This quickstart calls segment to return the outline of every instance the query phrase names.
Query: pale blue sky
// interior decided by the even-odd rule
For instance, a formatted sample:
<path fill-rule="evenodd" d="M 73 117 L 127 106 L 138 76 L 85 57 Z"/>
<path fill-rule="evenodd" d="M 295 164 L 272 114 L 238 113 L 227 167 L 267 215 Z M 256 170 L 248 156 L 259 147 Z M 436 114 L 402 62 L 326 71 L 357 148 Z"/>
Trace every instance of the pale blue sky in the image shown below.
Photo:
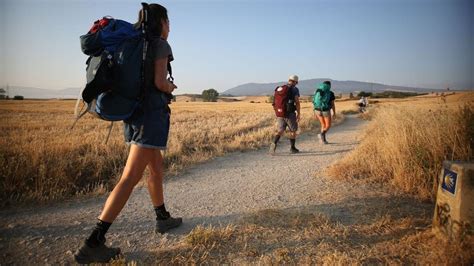
<path fill-rule="evenodd" d="M 157 2 L 168 8 L 171 25 L 170 42 L 176 59 L 173 65 L 174 74 L 180 93 L 198 92 L 211 87 L 221 91 L 248 82 L 268 82 L 283 81 L 291 74 L 298 74 L 301 79 L 322 78 L 379 82 L 387 84 L 440 88 L 449 87 L 462 89 L 473 88 L 474 36 L 474 0 L 376 0 L 272 1 L 268 0 L 200 1 L 173 0 Z M 1 49 L 0 86 L 10 85 L 57 89 L 83 86 L 85 79 L 84 63 L 87 57 L 80 52 L 79 36 L 87 32 L 93 21 L 107 14 L 131 22 L 136 22 L 140 1 L 124 0 L 115 1 L 69 0 L 0 0 Z"/>

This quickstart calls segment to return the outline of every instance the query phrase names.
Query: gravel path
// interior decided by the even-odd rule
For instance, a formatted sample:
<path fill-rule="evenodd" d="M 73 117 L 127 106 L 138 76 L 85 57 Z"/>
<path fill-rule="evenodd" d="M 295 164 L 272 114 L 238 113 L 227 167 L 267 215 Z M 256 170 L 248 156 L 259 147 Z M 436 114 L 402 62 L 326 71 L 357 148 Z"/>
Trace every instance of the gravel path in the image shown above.
<path fill-rule="evenodd" d="M 283 138 L 274 156 L 267 155 L 267 148 L 254 151 L 233 153 L 190 168 L 182 174 L 167 180 L 165 184 L 165 197 L 168 208 L 174 216 L 183 216 L 185 224 L 163 236 L 154 234 L 154 213 L 145 187 L 137 187 L 128 203 L 109 231 L 107 243 L 120 246 L 127 259 L 141 259 L 163 242 L 177 241 L 192 230 L 197 224 L 208 224 L 217 225 L 235 222 L 243 215 L 264 209 L 287 209 L 322 204 L 328 205 L 358 195 L 362 197 L 382 192 L 370 191 L 354 188 L 348 183 L 322 178 L 317 174 L 356 146 L 364 122 L 353 117 L 348 117 L 341 125 L 334 127 L 328 135 L 329 145 L 318 144 L 316 133 L 303 134 L 297 141 L 297 147 L 301 150 L 300 154 L 293 155 L 289 153 L 289 141 Z M 105 200 L 105 196 L 101 196 L 38 207 L 4 210 L 0 212 L 0 264 L 73 263 L 72 254 L 90 231 L 93 226 Z"/>

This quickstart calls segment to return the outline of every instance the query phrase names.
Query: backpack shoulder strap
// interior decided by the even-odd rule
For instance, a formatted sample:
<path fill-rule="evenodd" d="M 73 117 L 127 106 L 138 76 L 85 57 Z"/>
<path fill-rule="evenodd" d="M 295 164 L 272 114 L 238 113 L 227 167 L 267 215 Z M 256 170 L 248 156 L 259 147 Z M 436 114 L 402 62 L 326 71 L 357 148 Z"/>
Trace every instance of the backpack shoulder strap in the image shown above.
<path fill-rule="evenodd" d="M 294 87 L 288 87 L 288 93 L 287 91 L 288 99 L 290 100 L 294 100 L 295 98 Z"/>
<path fill-rule="evenodd" d="M 141 74 L 140 95 L 140 99 L 144 98 L 146 93 L 145 82 L 145 77 L 146 57 L 148 49 L 148 37 L 147 33 L 148 21 L 148 7 L 149 7 L 147 3 L 142 2 L 142 13 L 143 18 L 141 23 L 141 27 L 143 42 L 142 63 L 141 70 Z"/>

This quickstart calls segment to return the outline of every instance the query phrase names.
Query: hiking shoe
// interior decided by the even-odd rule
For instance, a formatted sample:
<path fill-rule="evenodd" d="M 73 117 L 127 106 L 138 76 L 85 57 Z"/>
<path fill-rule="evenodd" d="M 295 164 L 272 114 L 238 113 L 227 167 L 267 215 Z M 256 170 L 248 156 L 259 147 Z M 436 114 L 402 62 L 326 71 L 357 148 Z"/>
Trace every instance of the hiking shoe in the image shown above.
<path fill-rule="evenodd" d="M 324 143 L 323 139 L 323 135 L 320 133 L 319 135 L 318 133 L 318 138 L 320 143 L 323 144 Z"/>
<path fill-rule="evenodd" d="M 294 154 L 301 152 L 296 148 L 292 147 L 290 150 L 291 153 Z"/>
<path fill-rule="evenodd" d="M 322 134 L 322 143 L 324 144 L 328 144 L 328 141 L 326 139 L 326 134 Z"/>
<path fill-rule="evenodd" d="M 271 143 L 270 146 L 269 150 L 269 154 L 273 154 L 271 155 L 275 154 L 276 146 L 276 144 L 275 143 Z"/>
<path fill-rule="evenodd" d="M 169 217 L 166 219 L 157 219 L 156 224 L 156 228 L 155 232 L 158 233 L 163 234 L 167 231 L 171 229 L 175 228 L 182 224 L 182 218 L 180 217 L 177 218 Z"/>
<path fill-rule="evenodd" d="M 105 240 L 103 244 L 102 242 L 99 246 L 93 248 L 84 243 L 82 247 L 74 254 L 74 258 L 76 262 L 80 264 L 101 263 L 106 263 L 118 256 L 121 252 L 120 248 L 112 248 L 105 246 Z"/>

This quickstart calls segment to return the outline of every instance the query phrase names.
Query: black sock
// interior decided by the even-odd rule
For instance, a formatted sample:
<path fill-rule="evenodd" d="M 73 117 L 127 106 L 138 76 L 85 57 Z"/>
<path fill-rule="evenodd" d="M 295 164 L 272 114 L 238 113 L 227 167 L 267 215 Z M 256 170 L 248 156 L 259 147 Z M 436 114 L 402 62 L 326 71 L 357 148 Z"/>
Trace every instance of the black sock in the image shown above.
<path fill-rule="evenodd" d="M 293 139 L 290 139 L 291 147 L 291 148 L 295 148 L 295 141 L 297 140 Z"/>
<path fill-rule="evenodd" d="M 324 141 L 326 141 L 326 136 L 327 130 L 324 130 L 321 135 L 322 135 L 323 142 Z"/>
<path fill-rule="evenodd" d="M 170 218 L 170 216 L 169 212 L 167 212 L 164 204 L 161 205 L 154 208 L 156 215 L 156 219 L 159 220 L 165 220 L 169 218 Z"/>
<path fill-rule="evenodd" d="M 277 144 L 280 139 L 280 135 L 276 135 L 274 138 L 274 144 Z"/>
<path fill-rule="evenodd" d="M 112 223 L 110 223 L 103 221 L 99 219 L 99 221 L 96 225 L 91 234 L 86 240 L 86 244 L 91 247 L 96 247 L 105 242 L 105 235 L 110 227 Z"/>

